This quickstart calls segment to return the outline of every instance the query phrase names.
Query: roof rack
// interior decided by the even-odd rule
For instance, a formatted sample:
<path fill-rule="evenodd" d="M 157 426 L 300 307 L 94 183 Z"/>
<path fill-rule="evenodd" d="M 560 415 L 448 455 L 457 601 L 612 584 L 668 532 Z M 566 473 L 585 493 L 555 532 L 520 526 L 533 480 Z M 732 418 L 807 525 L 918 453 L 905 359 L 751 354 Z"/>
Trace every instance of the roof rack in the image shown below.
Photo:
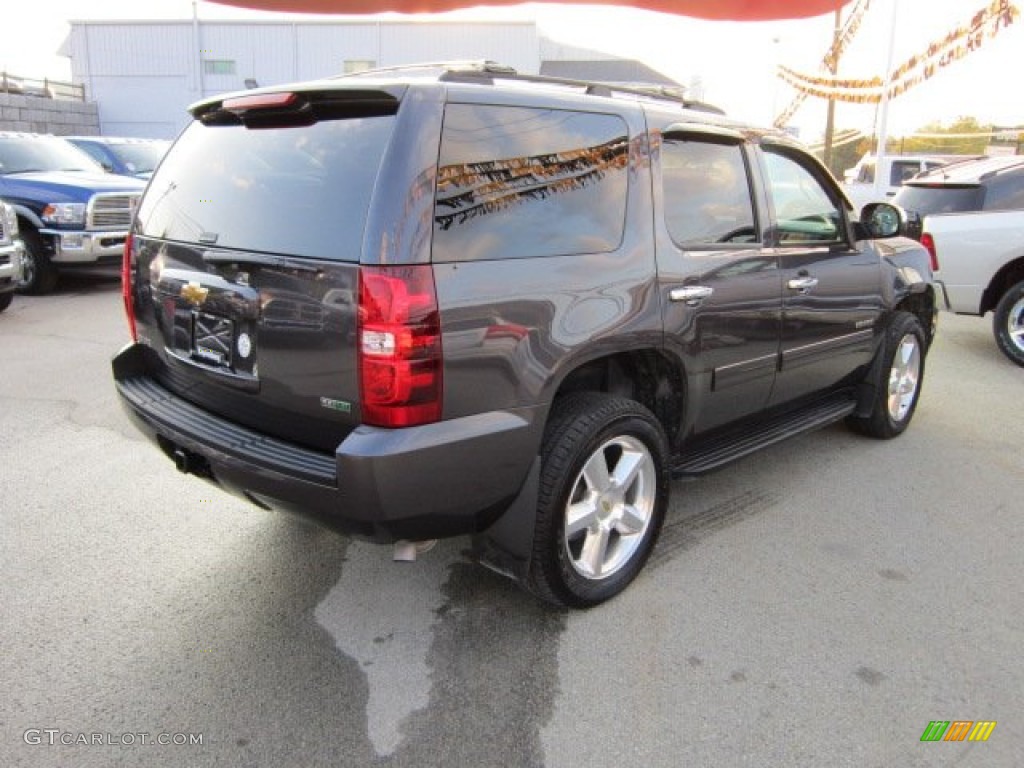
<path fill-rule="evenodd" d="M 367 70 L 361 72 L 335 76 L 333 79 L 404 73 L 421 73 L 426 76 L 436 76 L 438 81 L 481 84 L 492 84 L 498 80 L 560 86 L 577 89 L 588 95 L 612 97 L 618 94 L 671 102 L 692 109 L 723 115 L 724 111 L 717 107 L 700 101 L 685 98 L 682 87 L 676 88 L 659 85 L 620 85 L 606 82 L 582 80 L 520 73 L 512 67 L 488 60 L 465 60 L 461 61 L 447 61 L 397 66 Z"/>
<path fill-rule="evenodd" d="M 425 76 L 435 76 L 442 78 L 446 73 L 455 72 L 501 73 L 505 74 L 516 75 L 516 71 L 511 67 L 488 60 L 447 60 L 442 61 L 418 63 L 368 69 L 357 72 L 335 75 L 328 79 L 371 77 L 383 74 L 410 73 L 421 73 Z"/>

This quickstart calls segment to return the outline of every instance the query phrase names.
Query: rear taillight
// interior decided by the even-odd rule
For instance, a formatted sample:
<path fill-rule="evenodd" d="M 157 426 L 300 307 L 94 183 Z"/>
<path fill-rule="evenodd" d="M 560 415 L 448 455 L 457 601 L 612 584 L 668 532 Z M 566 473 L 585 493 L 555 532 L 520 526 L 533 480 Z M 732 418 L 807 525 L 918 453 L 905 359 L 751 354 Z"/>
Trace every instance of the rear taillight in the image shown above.
<path fill-rule="evenodd" d="M 121 277 L 124 306 L 131 338 L 133 342 L 137 342 L 137 333 L 132 286 L 133 286 L 133 266 L 134 262 L 133 243 L 133 237 L 130 232 L 126 239 L 124 248 Z"/>
<path fill-rule="evenodd" d="M 937 272 L 939 268 L 935 243 L 931 234 L 925 231 L 921 236 L 920 242 L 924 248 L 928 251 L 930 258 L 930 267 L 933 272 Z"/>
<path fill-rule="evenodd" d="M 432 267 L 427 264 L 401 267 L 362 267 L 360 273 L 358 350 L 363 423 L 386 427 L 403 427 L 435 422 L 441 419 L 442 393 L 442 367 L 440 322 Z"/>

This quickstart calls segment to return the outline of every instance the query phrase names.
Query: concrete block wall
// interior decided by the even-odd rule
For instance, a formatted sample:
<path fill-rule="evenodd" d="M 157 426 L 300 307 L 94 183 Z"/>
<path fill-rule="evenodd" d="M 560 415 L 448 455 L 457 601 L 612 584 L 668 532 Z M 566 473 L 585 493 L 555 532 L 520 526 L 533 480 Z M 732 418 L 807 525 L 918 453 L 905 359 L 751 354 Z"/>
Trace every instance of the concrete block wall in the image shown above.
<path fill-rule="evenodd" d="M 100 131 L 97 103 L 39 97 L 40 96 L 0 93 L 0 130 L 39 133 L 51 133 L 57 135 L 98 135 Z"/>

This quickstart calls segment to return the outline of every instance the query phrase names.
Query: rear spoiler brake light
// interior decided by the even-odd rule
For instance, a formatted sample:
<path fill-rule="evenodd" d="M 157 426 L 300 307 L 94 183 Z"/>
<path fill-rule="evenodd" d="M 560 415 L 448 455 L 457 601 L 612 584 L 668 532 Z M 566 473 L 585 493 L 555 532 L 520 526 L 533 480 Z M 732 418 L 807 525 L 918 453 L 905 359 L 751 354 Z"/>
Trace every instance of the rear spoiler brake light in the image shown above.
<path fill-rule="evenodd" d="M 249 111 L 265 109 L 279 109 L 294 106 L 298 99 L 297 93 L 289 92 L 250 95 L 227 99 L 222 102 L 221 109 L 238 114 Z"/>

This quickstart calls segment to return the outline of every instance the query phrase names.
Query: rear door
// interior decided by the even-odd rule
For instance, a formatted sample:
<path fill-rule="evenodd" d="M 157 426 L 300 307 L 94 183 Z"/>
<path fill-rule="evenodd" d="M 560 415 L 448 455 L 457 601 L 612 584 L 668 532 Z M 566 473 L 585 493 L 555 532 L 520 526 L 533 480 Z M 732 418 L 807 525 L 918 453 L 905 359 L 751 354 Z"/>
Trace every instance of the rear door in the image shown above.
<path fill-rule="evenodd" d="M 140 341 L 150 346 L 150 372 L 171 390 L 211 412 L 274 436 L 316 449 L 331 450 L 359 420 L 359 390 L 355 343 L 360 261 L 365 223 L 383 157 L 393 131 L 399 101 L 384 94 L 327 92 L 270 95 L 263 100 L 208 104 L 172 148 L 152 180 L 140 207 L 134 241 L 136 265 L 135 302 Z"/>
<path fill-rule="evenodd" d="M 690 373 L 689 411 L 695 420 L 688 426 L 698 433 L 766 408 L 776 374 L 781 318 L 781 280 L 776 252 L 767 245 L 764 209 L 753 191 L 762 187 L 752 179 L 757 170 L 741 134 L 704 126 L 671 125 L 664 129 L 654 183 L 661 186 L 661 214 L 656 223 L 659 277 L 663 293 L 666 342 L 684 361 Z"/>

